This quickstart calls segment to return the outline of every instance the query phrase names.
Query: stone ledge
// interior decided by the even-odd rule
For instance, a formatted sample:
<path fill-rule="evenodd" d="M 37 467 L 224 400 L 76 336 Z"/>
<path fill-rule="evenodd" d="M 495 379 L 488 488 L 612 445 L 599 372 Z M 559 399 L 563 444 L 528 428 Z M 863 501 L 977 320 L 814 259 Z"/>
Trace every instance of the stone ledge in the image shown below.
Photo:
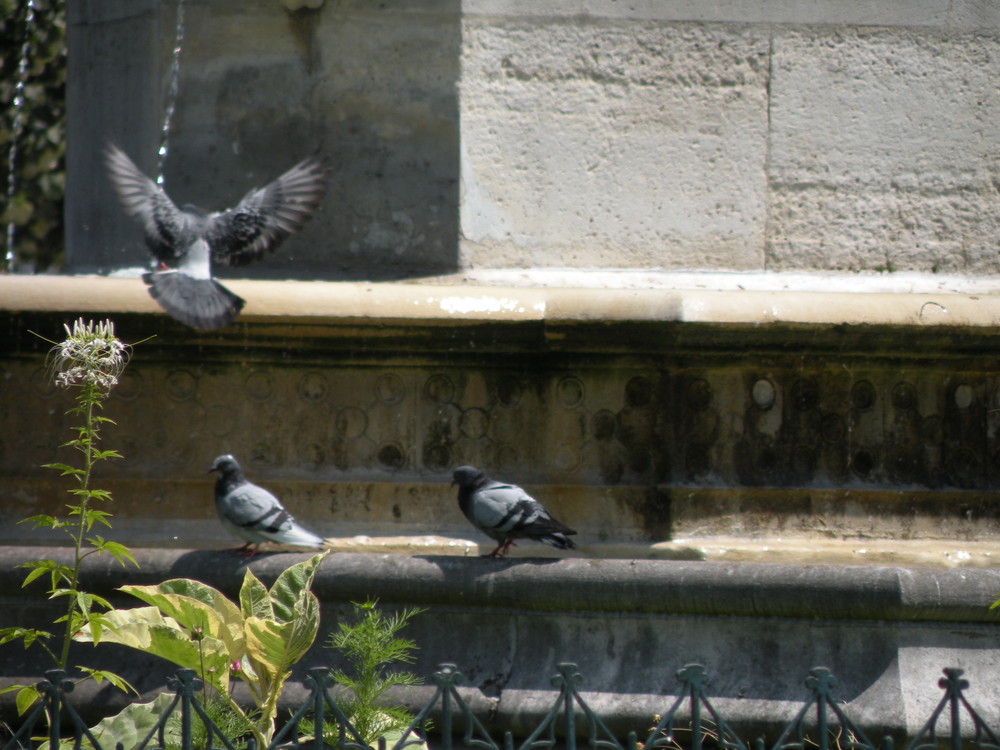
<path fill-rule="evenodd" d="M 1000 294 L 956 290 L 893 291 L 893 285 L 856 284 L 863 291 L 850 291 L 831 276 L 790 275 L 795 280 L 789 288 L 752 287 L 766 276 L 745 275 L 746 288 L 682 288 L 613 286 L 614 275 L 598 274 L 609 286 L 504 286 L 491 283 L 456 283 L 443 276 L 434 283 L 398 282 L 379 283 L 225 280 L 226 285 L 248 301 L 240 320 L 244 322 L 267 322 L 275 319 L 347 321 L 412 321 L 452 325 L 464 322 L 650 322 L 753 326 L 782 325 L 840 326 L 899 326 L 931 329 L 965 327 L 991 329 L 1000 328 Z M 0 310 L 15 312 L 45 312 L 162 314 L 139 279 L 92 276 L 8 276 L 0 276 Z M 698 275 L 668 275 L 666 279 L 695 279 Z M 704 279 L 719 279 L 720 275 L 706 274 Z M 579 282 L 580 274 L 566 277 Z M 824 286 L 835 291 L 819 291 Z"/>
<path fill-rule="evenodd" d="M 456 604 L 494 609 L 516 608 L 540 612 L 626 612 L 669 615 L 685 614 L 736 617 L 771 617 L 838 620 L 889 620 L 919 622 L 995 623 L 996 617 L 986 609 L 1000 590 L 1000 571 L 892 567 L 569 558 L 525 558 L 506 560 L 428 555 L 416 556 L 333 552 L 318 574 L 314 590 L 323 601 L 351 601 L 376 593 L 394 603 L 444 607 Z M 284 568 L 308 556 L 304 553 L 266 553 L 249 561 L 230 550 L 134 549 L 140 569 L 124 569 L 111 559 L 91 557 L 84 563 L 83 588 L 107 595 L 121 583 L 147 584 L 175 577 L 193 577 L 235 596 L 247 566 L 264 581 L 273 581 Z M 57 547 L 0 547 L 0 590 L 3 596 L 22 596 L 20 563 L 43 558 L 71 564 L 71 549 Z"/>
<path fill-rule="evenodd" d="M 336 661 L 320 644 L 352 602 L 376 595 L 386 609 L 412 604 L 429 608 L 407 630 L 420 648 L 413 671 L 426 677 L 439 662 L 455 662 L 466 677 L 464 692 L 486 726 L 524 732 L 550 708 L 555 697 L 548 680 L 559 661 L 577 662 L 591 708 L 616 732 L 647 728 L 650 715 L 672 703 L 675 670 L 692 660 L 705 664 L 711 679 L 712 702 L 744 738 L 779 731 L 807 697 L 801 683 L 811 668 L 823 663 L 839 678 L 836 697 L 864 730 L 913 736 L 941 696 L 935 684 L 944 666 L 964 668 L 975 689 L 969 696 L 978 708 L 997 699 L 998 651 L 992 647 L 995 616 L 986 609 L 1000 587 L 1000 572 L 834 566 L 743 564 L 635 560 L 529 559 L 503 561 L 447 557 L 337 553 L 326 559 L 313 586 L 322 603 L 322 630 L 317 644 L 296 668 L 292 683 L 300 683 L 306 668 Z M 119 606 L 139 606 L 112 591 L 118 585 L 151 583 L 178 576 L 198 578 L 234 597 L 247 566 L 267 583 L 304 554 L 272 554 L 247 562 L 231 552 L 137 549 L 138 571 L 92 557 L 85 562 L 84 588 L 111 596 Z M 24 573 L 13 566 L 37 558 L 69 559 L 66 549 L 0 547 L 0 594 L 5 602 L 0 625 L 40 625 L 58 608 L 19 586 Z M 145 695 L 160 689 L 169 667 L 112 647 L 82 648 L 77 657 L 90 667 L 123 670 Z M 29 661 L 18 646 L 8 645 L 0 654 L 4 661 L 3 684 L 41 673 L 36 661 Z M 0 709 L 10 716 L 13 697 L 0 697 Z M 110 700 L 107 693 L 93 697 L 94 704 Z"/>
<path fill-rule="evenodd" d="M 956 7 L 936 1 L 866 3 L 778 2 L 763 4 L 738 0 L 724 3 L 674 2 L 657 1 L 632 4 L 589 0 L 560 0 L 541 5 L 530 0 L 463 0 L 463 13 L 468 16 L 548 18 L 570 19 L 595 18 L 649 21 L 748 24 L 833 25 L 923 27 L 953 30 L 991 28 L 1000 25 L 995 13 L 987 15 L 982 8 L 966 3 L 957 3 Z"/>

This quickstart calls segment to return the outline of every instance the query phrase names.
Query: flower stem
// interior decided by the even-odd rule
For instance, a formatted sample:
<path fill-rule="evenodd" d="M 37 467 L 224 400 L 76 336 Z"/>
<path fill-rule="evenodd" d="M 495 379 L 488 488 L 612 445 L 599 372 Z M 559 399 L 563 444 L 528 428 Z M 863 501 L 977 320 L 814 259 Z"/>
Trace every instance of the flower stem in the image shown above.
<path fill-rule="evenodd" d="M 72 637 L 78 628 L 75 616 L 78 606 L 77 595 L 81 563 L 84 556 L 83 551 L 84 536 L 86 529 L 90 479 L 92 471 L 94 443 L 97 439 L 97 430 L 94 424 L 94 407 L 99 401 L 99 395 L 94 384 L 85 384 L 80 399 L 85 403 L 84 420 L 84 427 L 78 448 L 83 453 L 84 459 L 83 475 L 78 476 L 81 491 L 77 524 L 71 537 L 74 544 L 74 563 L 67 582 L 70 593 L 68 597 L 64 638 L 58 665 L 61 669 L 67 668 Z"/>

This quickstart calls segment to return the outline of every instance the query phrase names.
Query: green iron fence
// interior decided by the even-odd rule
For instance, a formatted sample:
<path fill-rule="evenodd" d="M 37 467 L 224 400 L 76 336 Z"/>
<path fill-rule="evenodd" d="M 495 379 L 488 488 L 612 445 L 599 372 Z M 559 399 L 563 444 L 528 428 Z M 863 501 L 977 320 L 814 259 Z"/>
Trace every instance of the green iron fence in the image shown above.
<path fill-rule="evenodd" d="M 707 674 L 700 664 L 690 664 L 676 672 L 682 690 L 643 741 L 632 731 L 622 743 L 588 705 L 578 687 L 583 680 L 574 663 L 562 663 L 552 681 L 559 694 L 535 730 L 516 745 L 516 750 L 576 750 L 579 743 L 593 750 L 750 750 L 715 708 L 706 692 Z M 193 669 L 181 669 L 167 682 L 174 699 L 153 727 L 135 747 L 103 747 L 68 699 L 73 687 L 62 670 L 51 670 L 37 686 L 42 697 L 3 746 L 3 750 L 69 750 L 162 750 L 167 747 L 166 726 L 172 715 L 180 714 L 179 750 L 257 750 L 252 739 L 234 745 L 209 718 L 197 696 L 203 685 Z M 441 750 L 515 750 L 515 740 L 508 730 L 497 743 L 458 692 L 463 677 L 453 664 L 441 664 L 431 677 L 436 692 L 397 741 L 388 748 L 382 738 L 377 750 L 400 750 L 421 745 L 431 736 L 430 723 L 433 715 L 435 744 Z M 815 667 L 804 682 L 810 697 L 772 745 L 758 738 L 752 750 L 894 750 L 893 738 L 885 735 L 878 745 L 868 738 L 832 696 L 838 680 L 825 667 Z M 313 668 L 305 680 L 310 696 L 289 718 L 265 750 L 370 750 L 329 692 L 333 684 L 328 668 Z M 961 669 L 947 668 L 938 684 L 945 694 L 905 750 L 960 750 L 970 744 L 979 750 L 1000 750 L 998 738 L 964 695 L 969 685 Z M 320 732 L 304 735 L 299 725 L 307 716 L 317 728 L 330 721 L 337 726 L 336 741 Z M 195 745 L 192 731 L 195 722 L 203 723 L 206 739 Z"/>

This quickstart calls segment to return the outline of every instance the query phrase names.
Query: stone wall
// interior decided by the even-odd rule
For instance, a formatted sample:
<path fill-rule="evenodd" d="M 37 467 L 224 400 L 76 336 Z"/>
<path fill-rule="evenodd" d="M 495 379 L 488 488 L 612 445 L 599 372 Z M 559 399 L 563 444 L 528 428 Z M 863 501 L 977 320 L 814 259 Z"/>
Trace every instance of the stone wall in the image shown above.
<path fill-rule="evenodd" d="M 13 520 L 60 509 L 66 482 L 40 465 L 68 457 L 56 447 L 71 435 L 70 396 L 47 383 L 42 337 L 60 339 L 63 323 L 79 314 L 113 318 L 124 341 L 141 342 L 108 405 L 108 440 L 125 458 L 102 467 L 100 478 L 116 494 L 116 526 L 133 544 L 216 546 L 231 543 L 215 520 L 208 469 L 215 455 L 231 452 L 243 461 L 250 477 L 280 495 L 295 515 L 328 538 L 434 538 L 453 552 L 470 553 L 487 541 L 460 516 L 450 484 L 451 468 L 468 462 L 527 487 L 580 533 L 581 555 L 715 557 L 705 544 L 713 538 L 765 539 L 764 559 L 776 559 L 766 544 L 802 537 L 817 559 L 830 560 L 817 541 L 837 542 L 850 557 L 879 539 L 934 551 L 936 563 L 996 566 L 991 546 L 1000 534 L 1000 509 L 993 491 L 1000 469 L 1000 390 L 995 361 L 1000 304 L 995 297 L 953 294 L 874 294 L 519 288 L 397 284 L 235 281 L 232 288 L 251 302 L 237 324 L 218 332 L 196 333 L 160 313 L 138 279 L 0 277 L 3 380 L 0 417 L 6 431 L 0 450 L 6 541 L 15 541 L 26 533 Z M 547 546 L 519 545 L 522 555 L 553 554 Z"/>
<path fill-rule="evenodd" d="M 177 106 L 165 169 L 167 187 L 177 200 L 219 209 L 317 149 L 333 166 L 331 191 L 320 217 L 276 255 L 240 274 L 285 278 L 382 278 L 475 267 L 911 270 L 926 272 L 998 273 L 996 200 L 1000 10 L 978 2 L 844 3 L 502 2 L 498 0 L 330 1 L 290 12 L 276 0 L 188 5 Z M 175 2 L 113 0 L 73 4 L 70 23 L 69 269 L 108 270 L 145 261 L 137 236 L 111 197 L 98 157 L 102 140 L 115 139 L 145 168 L 153 171 L 174 39 Z"/>
<path fill-rule="evenodd" d="M 666 712 L 679 693 L 675 671 L 692 662 L 703 664 L 709 677 L 707 690 L 715 707 L 748 746 L 761 736 L 770 747 L 809 697 L 803 684 L 812 667 L 825 666 L 838 678 L 832 697 L 876 744 L 889 734 L 900 744 L 914 737 L 942 697 L 938 682 L 944 667 L 961 668 L 972 686 L 966 697 L 995 732 L 991 708 L 1000 694 L 994 617 L 981 603 L 996 596 L 1000 571 L 986 571 L 633 560 L 484 560 L 428 555 L 410 556 L 337 553 L 322 563 L 313 588 L 322 603 L 320 637 L 294 671 L 285 698 L 295 708 L 306 698 L 301 682 L 309 666 L 347 666 L 323 644 L 354 603 L 375 596 L 384 610 L 410 605 L 428 607 L 403 633 L 419 646 L 413 671 L 424 678 L 424 686 L 393 696 L 418 709 L 432 697 L 429 675 L 439 663 L 454 662 L 464 676 L 462 695 L 498 743 L 506 729 L 523 739 L 538 725 L 557 697 L 550 681 L 558 662 L 578 663 L 585 700 L 622 742 L 630 729 L 644 739 L 653 714 Z M 193 577 L 236 597 L 248 563 L 226 551 L 137 549 L 140 568 L 124 570 L 114 561 L 92 557 L 84 565 L 84 586 L 126 608 L 141 604 L 113 590 L 122 583 L 151 584 L 173 577 Z M 45 557 L 68 562 L 69 550 L 0 546 L 0 596 L 7 605 L 0 614 L 0 626 L 40 624 L 60 613 L 58 606 L 26 593 L 16 564 Z M 161 689 L 171 664 L 114 645 L 80 646 L 74 655 L 81 663 L 122 673 L 144 696 Z M 0 646 L 0 687 L 29 682 L 42 671 L 38 651 L 29 660 L 18 645 Z M 113 711 L 124 695 L 86 681 L 71 696 L 89 714 Z M 304 555 L 265 555 L 248 564 L 267 584 Z M 0 696 L 0 716 L 14 724 L 14 695 Z M 963 719 L 966 736 L 972 733 L 971 720 Z"/>

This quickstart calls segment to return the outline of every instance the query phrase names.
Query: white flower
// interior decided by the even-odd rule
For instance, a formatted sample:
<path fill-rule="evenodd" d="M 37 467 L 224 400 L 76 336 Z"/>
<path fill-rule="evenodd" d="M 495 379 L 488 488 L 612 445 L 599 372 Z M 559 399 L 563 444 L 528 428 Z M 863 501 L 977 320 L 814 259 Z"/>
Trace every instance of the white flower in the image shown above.
<path fill-rule="evenodd" d="M 92 321 L 85 322 L 82 318 L 74 322 L 72 330 L 68 325 L 64 325 L 68 337 L 51 350 L 53 372 L 55 385 L 62 387 L 81 386 L 93 386 L 106 393 L 118 383 L 118 379 L 128 360 L 129 355 L 128 346 L 115 337 L 113 322 L 108 320 L 96 324 Z"/>

